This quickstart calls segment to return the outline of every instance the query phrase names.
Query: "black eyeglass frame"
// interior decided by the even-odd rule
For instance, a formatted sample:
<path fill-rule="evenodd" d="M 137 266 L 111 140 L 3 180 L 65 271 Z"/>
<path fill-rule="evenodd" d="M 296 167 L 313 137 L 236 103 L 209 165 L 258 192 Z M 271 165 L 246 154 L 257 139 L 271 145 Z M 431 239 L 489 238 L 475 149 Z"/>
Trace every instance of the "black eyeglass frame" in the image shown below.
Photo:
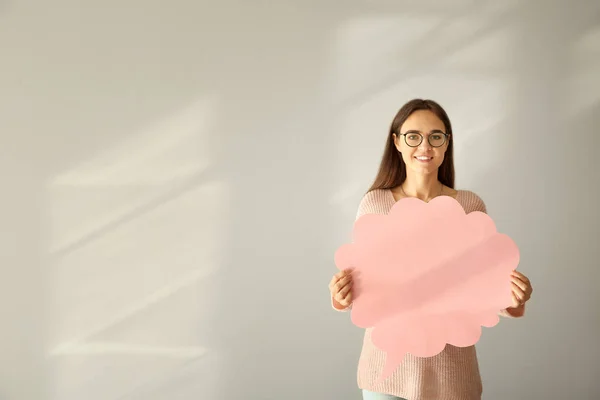
<path fill-rule="evenodd" d="M 447 133 L 439 131 L 432 131 L 428 137 L 428 141 L 431 146 L 437 148 L 442 146 L 448 142 L 451 135 Z M 404 136 L 404 140 L 406 144 L 410 147 L 416 147 L 420 146 L 423 140 L 423 135 L 419 132 L 414 131 L 411 131 L 403 133 L 398 133 L 399 136 Z M 439 134 L 443 135 L 445 139 L 443 143 L 440 145 L 436 146 L 431 143 L 430 138 L 432 134 Z M 414 145 L 412 145 L 408 144 L 406 137 L 407 134 L 411 134 L 411 135 L 415 134 L 419 135 L 421 139 L 420 140 L 418 144 Z"/>

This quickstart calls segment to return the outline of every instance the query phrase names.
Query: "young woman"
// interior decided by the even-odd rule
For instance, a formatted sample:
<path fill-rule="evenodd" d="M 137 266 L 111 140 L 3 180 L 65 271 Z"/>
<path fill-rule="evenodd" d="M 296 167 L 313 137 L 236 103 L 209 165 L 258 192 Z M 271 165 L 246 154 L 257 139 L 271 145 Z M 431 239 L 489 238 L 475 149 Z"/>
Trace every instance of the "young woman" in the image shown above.
<path fill-rule="evenodd" d="M 426 202 L 438 196 L 451 196 L 459 202 L 467 213 L 474 211 L 486 212 L 486 207 L 481 198 L 471 191 L 454 189 L 453 138 L 450 120 L 442 107 L 432 100 L 414 99 L 405 104 L 399 111 L 391 124 L 381 164 L 375 181 L 360 203 L 357 218 L 368 213 L 387 214 L 395 202 L 405 197 L 416 197 Z M 358 367 L 358 386 L 363 392 L 363 400 L 481 400 L 482 387 L 475 346 L 461 348 L 449 345 L 438 355 L 427 358 L 419 358 L 408 354 L 392 376 L 375 386 L 375 383 L 384 366 L 385 354 L 374 346 L 371 340 L 371 329 L 366 329 Z M 329 285 L 334 310 L 347 311 L 352 306 L 352 275 L 348 270 L 335 274 Z M 525 305 L 532 293 L 532 287 L 527 277 L 516 271 L 512 274 L 513 303 L 511 307 L 501 311 L 501 315 L 508 317 L 520 317 L 524 315 Z"/>

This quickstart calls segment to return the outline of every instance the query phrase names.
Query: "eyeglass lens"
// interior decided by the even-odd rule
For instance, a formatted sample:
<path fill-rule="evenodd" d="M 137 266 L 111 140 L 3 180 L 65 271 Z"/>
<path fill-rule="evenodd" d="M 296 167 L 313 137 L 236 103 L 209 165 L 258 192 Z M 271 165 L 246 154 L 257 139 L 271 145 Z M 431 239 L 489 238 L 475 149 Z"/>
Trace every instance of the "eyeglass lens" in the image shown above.
<path fill-rule="evenodd" d="M 408 133 L 404 135 L 407 146 L 415 147 L 420 145 L 424 137 L 419 133 Z M 429 144 L 434 147 L 440 147 L 445 143 L 446 139 L 445 135 L 441 133 L 431 133 L 428 137 Z"/>

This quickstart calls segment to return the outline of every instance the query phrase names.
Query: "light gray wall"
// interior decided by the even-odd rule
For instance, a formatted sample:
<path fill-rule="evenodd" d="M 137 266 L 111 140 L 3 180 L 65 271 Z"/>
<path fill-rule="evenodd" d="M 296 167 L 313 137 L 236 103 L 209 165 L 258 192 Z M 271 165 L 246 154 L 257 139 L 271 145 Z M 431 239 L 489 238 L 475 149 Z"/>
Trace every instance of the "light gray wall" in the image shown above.
<path fill-rule="evenodd" d="M 97 400 L 360 399 L 354 376 L 363 333 L 329 307 L 327 284 L 334 271 L 333 253 L 349 236 L 358 202 L 375 175 L 389 122 L 399 107 L 411 97 L 435 98 L 447 108 L 455 128 L 458 187 L 478 192 L 501 231 L 513 237 L 522 251 L 521 269 L 533 280 L 534 292 L 526 317 L 485 331 L 479 349 L 486 399 L 600 399 L 600 319 L 598 221 L 600 89 L 600 3 L 593 1 L 307 1 L 262 2 L 250 1 L 73 1 L 33 2 L 10 0 L 0 3 L 0 172 L 2 177 L 0 313 L 0 399 Z"/>

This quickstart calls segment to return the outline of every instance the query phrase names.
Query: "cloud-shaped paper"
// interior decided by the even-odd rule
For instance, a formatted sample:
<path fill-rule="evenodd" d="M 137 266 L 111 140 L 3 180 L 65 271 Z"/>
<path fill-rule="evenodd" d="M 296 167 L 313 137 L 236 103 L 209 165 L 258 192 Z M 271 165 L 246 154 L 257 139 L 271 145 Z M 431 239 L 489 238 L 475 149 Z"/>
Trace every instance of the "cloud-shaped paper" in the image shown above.
<path fill-rule="evenodd" d="M 512 305 L 511 273 L 519 264 L 519 249 L 507 235 L 498 233 L 492 219 L 482 211 L 466 214 L 459 202 L 448 196 L 440 196 L 427 203 L 415 198 L 403 198 L 395 204 L 387 215 L 369 214 L 363 215 L 355 222 L 352 243 L 341 246 L 335 254 L 335 263 L 340 270 L 353 268 L 353 304 L 351 313 L 352 323 L 363 328 L 373 328 L 372 337 L 373 344 L 386 353 L 386 365 L 380 380 L 387 378 L 402 361 L 407 353 L 420 357 L 429 357 L 440 353 L 447 343 L 461 348 L 473 345 L 480 339 L 482 326 L 491 327 L 499 322 L 498 312 Z"/>

